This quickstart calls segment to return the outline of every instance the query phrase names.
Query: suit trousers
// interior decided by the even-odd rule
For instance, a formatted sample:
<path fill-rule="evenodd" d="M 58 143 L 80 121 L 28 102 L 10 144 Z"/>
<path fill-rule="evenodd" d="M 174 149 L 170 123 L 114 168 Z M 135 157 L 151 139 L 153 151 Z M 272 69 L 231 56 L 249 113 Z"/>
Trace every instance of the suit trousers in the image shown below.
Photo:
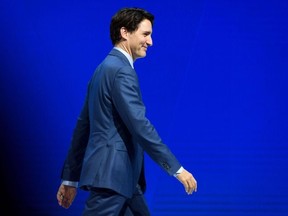
<path fill-rule="evenodd" d="M 123 196 L 112 190 L 103 188 L 92 188 L 88 197 L 86 201 L 84 210 L 82 216 L 151 216 L 144 196 L 141 191 L 140 187 L 137 187 L 135 192 L 132 197 L 133 198 L 128 198 Z"/>

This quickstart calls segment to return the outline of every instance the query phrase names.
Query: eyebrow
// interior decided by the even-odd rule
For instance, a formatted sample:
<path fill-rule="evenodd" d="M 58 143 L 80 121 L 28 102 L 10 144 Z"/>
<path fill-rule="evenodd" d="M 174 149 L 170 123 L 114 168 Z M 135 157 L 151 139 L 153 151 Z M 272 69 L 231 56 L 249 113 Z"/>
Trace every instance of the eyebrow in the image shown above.
<path fill-rule="evenodd" d="M 148 34 L 152 34 L 152 31 L 144 31 L 141 33 Z"/>

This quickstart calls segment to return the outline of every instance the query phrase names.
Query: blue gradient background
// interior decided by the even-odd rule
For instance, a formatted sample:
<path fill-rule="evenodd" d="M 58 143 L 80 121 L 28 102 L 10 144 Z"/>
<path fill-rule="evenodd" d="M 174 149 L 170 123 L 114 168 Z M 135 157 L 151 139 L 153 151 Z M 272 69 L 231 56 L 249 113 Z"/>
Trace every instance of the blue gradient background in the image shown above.
<path fill-rule="evenodd" d="M 143 7 L 155 14 L 156 18 L 153 31 L 154 46 L 149 49 L 147 57 L 136 61 L 135 65 L 139 78 L 148 117 L 157 129 L 163 140 L 169 146 L 185 167 L 193 173 L 198 182 L 198 192 L 190 196 L 186 195 L 181 184 L 174 178 L 170 177 L 147 156 L 146 160 L 147 190 L 146 196 L 152 215 L 204 215 L 211 216 L 222 215 L 280 216 L 288 215 L 288 176 L 287 172 L 288 158 L 288 100 L 287 96 L 288 84 L 288 2 L 284 0 L 262 1 L 258 0 L 182 1 L 98 1 L 86 0 L 63 1 L 1 0 L 0 13 L 0 85 L 1 145 L 0 149 L 1 167 L 1 215 L 31 215 L 52 216 L 62 215 L 77 216 L 81 214 L 87 194 L 81 190 L 70 209 L 66 210 L 57 205 L 56 194 L 60 181 L 60 173 L 77 117 L 81 109 L 88 81 L 96 67 L 112 48 L 109 37 L 109 25 L 111 16 L 120 8 L 128 6 Z"/>

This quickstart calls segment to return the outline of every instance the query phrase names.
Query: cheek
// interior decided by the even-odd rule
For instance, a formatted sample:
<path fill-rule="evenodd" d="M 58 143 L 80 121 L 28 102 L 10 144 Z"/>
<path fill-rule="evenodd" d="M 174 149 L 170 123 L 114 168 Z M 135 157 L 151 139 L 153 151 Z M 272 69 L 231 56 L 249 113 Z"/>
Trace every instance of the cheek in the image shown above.
<path fill-rule="evenodd" d="M 142 41 L 139 43 L 139 47 L 142 47 L 146 45 L 146 41 Z"/>

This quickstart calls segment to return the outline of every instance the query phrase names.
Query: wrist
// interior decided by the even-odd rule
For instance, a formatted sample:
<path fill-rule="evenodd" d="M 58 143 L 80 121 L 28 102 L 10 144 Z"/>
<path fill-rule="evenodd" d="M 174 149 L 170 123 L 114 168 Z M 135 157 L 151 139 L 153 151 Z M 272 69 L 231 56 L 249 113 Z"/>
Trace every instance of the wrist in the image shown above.
<path fill-rule="evenodd" d="M 184 168 L 181 166 L 179 170 L 174 174 L 174 177 L 176 177 L 184 171 Z"/>

